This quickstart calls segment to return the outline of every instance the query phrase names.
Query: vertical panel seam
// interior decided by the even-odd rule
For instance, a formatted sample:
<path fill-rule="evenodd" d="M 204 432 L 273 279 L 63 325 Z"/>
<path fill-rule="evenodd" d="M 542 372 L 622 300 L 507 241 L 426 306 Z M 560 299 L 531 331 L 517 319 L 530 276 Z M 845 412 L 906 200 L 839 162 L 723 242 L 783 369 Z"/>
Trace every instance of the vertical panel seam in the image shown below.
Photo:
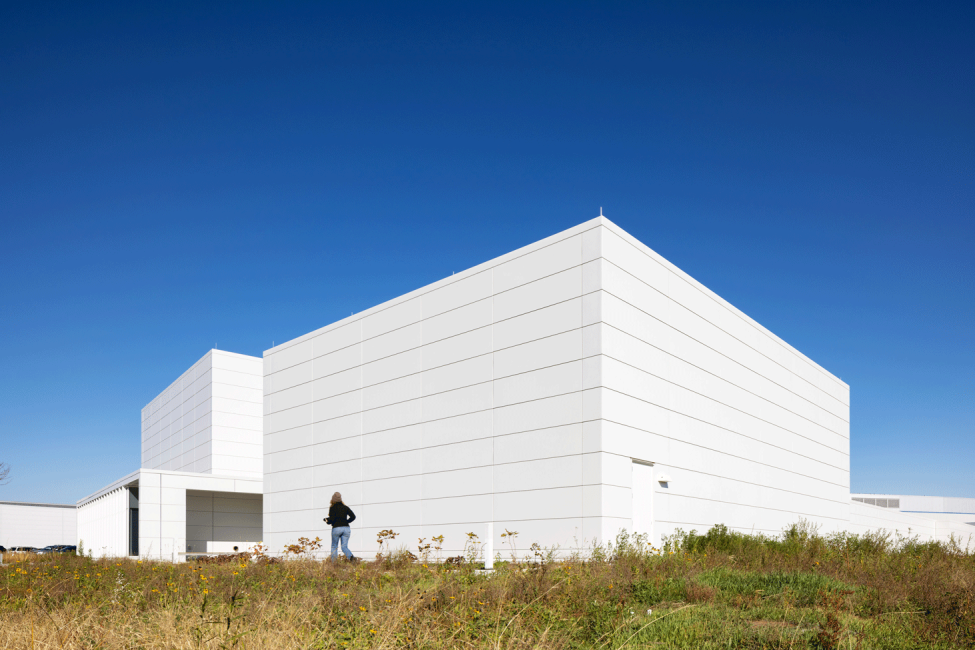
<path fill-rule="evenodd" d="M 584 241 L 585 233 L 581 233 L 580 238 L 580 256 L 581 264 L 580 271 L 580 359 L 581 387 L 580 398 L 582 402 L 582 420 L 580 427 L 582 438 L 582 444 L 580 450 L 580 523 L 582 527 L 580 534 L 584 538 L 585 520 L 585 474 L 584 465 L 585 461 L 584 446 L 585 434 L 584 430 L 586 418 L 584 410 L 586 385 L 585 380 L 584 333 L 586 326 L 584 319 L 585 273 L 585 250 Z"/>
<path fill-rule="evenodd" d="M 496 443 L 497 439 L 496 432 L 496 374 L 495 331 L 495 269 L 491 268 L 491 341 L 490 345 L 492 369 L 491 392 L 491 441 L 492 445 L 491 472 L 491 506 L 490 515 L 492 525 L 496 518 L 495 507 L 495 499 L 496 488 L 495 484 L 496 466 Z"/>

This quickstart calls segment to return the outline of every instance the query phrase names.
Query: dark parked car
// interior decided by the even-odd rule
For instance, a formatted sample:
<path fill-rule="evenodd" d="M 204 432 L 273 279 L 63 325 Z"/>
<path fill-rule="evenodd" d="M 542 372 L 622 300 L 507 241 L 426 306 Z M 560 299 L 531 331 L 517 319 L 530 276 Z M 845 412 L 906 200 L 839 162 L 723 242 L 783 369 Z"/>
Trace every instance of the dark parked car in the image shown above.
<path fill-rule="evenodd" d="M 19 547 L 13 547 L 7 550 L 9 552 L 36 552 L 37 550 L 36 548 L 27 546 L 23 546 Z"/>
<path fill-rule="evenodd" d="M 39 554 L 62 553 L 75 552 L 77 546 L 60 544 L 58 545 L 51 545 L 35 551 Z"/>

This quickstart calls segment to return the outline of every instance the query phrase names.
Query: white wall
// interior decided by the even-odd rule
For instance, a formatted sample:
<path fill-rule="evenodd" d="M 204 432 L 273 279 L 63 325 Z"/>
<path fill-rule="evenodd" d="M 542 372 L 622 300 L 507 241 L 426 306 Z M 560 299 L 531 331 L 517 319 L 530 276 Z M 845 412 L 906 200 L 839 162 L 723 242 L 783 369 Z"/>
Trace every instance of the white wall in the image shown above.
<path fill-rule="evenodd" d="M 206 541 L 202 536 L 206 533 L 226 535 L 238 533 L 246 537 L 227 541 L 253 541 L 246 538 L 254 536 L 253 525 L 258 519 L 253 517 L 246 519 L 251 525 L 234 530 L 223 516 L 225 509 L 221 500 L 217 505 L 221 514 L 210 519 L 218 524 L 205 530 L 198 523 L 200 502 L 187 496 L 198 492 L 219 493 L 220 500 L 244 497 L 241 508 L 254 510 L 254 499 L 261 499 L 263 481 L 237 476 L 225 476 L 144 470 L 139 473 L 140 512 L 139 549 L 141 556 L 161 559 L 180 560 L 179 554 L 187 551 L 187 545 L 200 545 L 203 551 Z M 191 506 L 194 514 L 190 515 Z"/>
<path fill-rule="evenodd" d="M 212 366 L 212 414 L 211 465 L 213 474 L 262 478 L 263 441 L 262 436 L 263 407 L 262 402 L 263 362 L 261 358 L 215 350 L 211 352 Z"/>
<path fill-rule="evenodd" d="M 118 485 L 94 498 L 79 504 L 77 512 L 77 537 L 76 544 L 83 547 L 86 554 L 90 553 L 96 557 L 120 557 L 129 555 L 128 539 L 129 535 L 129 493 L 126 485 Z"/>
<path fill-rule="evenodd" d="M 595 258 L 585 269 L 591 285 L 602 289 L 588 296 L 587 322 L 594 322 L 592 340 L 599 342 L 598 355 L 587 359 L 599 388 L 592 398 L 597 421 L 589 425 L 603 453 L 603 538 L 627 524 L 631 516 L 627 465 L 632 457 L 654 462 L 654 469 L 673 478 L 665 487 L 655 483 L 655 535 L 670 534 L 677 528 L 704 530 L 719 522 L 740 530 L 776 534 L 802 516 L 832 531 L 845 527 L 849 517 L 849 387 L 613 224 L 607 223 L 587 234 Z"/>
<path fill-rule="evenodd" d="M 931 496 L 911 495 L 860 494 L 852 494 L 850 498 L 898 499 L 899 503 L 899 509 L 906 512 L 928 513 L 944 515 L 956 515 L 965 520 L 975 520 L 975 498 Z"/>
<path fill-rule="evenodd" d="M 851 509 L 851 521 L 848 531 L 860 534 L 880 530 L 907 537 L 917 537 L 922 541 L 939 541 L 946 542 L 953 537 L 960 547 L 975 553 L 975 525 L 938 517 L 932 513 L 923 513 L 905 512 L 894 509 L 858 503 L 854 503 Z"/>
<path fill-rule="evenodd" d="M 948 514 L 975 514 L 975 498 L 938 497 L 902 495 L 901 509 L 910 511 L 943 513 Z"/>
<path fill-rule="evenodd" d="M 450 550 L 459 550 L 465 531 L 481 532 L 493 521 L 496 533 L 517 529 L 522 549 L 534 541 L 571 547 L 593 538 L 603 541 L 632 524 L 631 459 L 651 462 L 674 478 L 653 500 L 657 536 L 678 527 L 704 529 L 716 523 L 775 533 L 802 515 L 838 527 L 849 519 L 849 388 L 604 219 L 596 219 L 266 351 L 264 386 L 265 541 L 277 549 L 299 537 L 328 533 L 322 522 L 331 493 L 339 489 L 359 515 L 351 545 L 357 553 L 375 552 L 374 532 L 392 526 L 411 546 L 416 538 L 445 534 Z M 507 548 L 497 536 L 494 548 Z"/>
<path fill-rule="evenodd" d="M 142 410 L 142 448 L 141 467 L 167 470 L 207 472 L 211 470 L 211 450 L 209 446 L 212 408 L 211 397 L 211 351 L 193 365 Z"/>
<path fill-rule="evenodd" d="M 75 506 L 68 505 L 8 502 L 0 502 L 0 545 L 8 548 L 16 546 L 31 546 L 39 548 L 56 544 L 75 544 L 77 528 L 77 511 Z"/>
<path fill-rule="evenodd" d="M 218 350 L 211 350 L 142 410 L 142 468 L 260 477 L 262 449 L 261 431 L 262 407 L 262 359 Z"/>
<path fill-rule="evenodd" d="M 179 562 L 190 538 L 205 548 L 207 541 L 225 539 L 229 541 L 260 541 L 260 514 L 263 481 L 245 477 L 141 469 L 78 501 L 78 536 L 96 556 L 125 556 L 129 554 L 128 536 L 129 496 L 127 488 L 138 487 L 139 556 Z M 187 497 L 188 492 L 194 496 L 206 495 L 210 509 L 209 524 L 205 530 L 198 525 L 201 501 Z M 205 533 L 215 536 L 206 540 Z"/>
<path fill-rule="evenodd" d="M 244 542 L 262 542 L 262 495 L 193 490 L 188 490 L 186 494 L 186 537 L 187 551 L 207 551 L 209 545 L 222 542 L 231 547 L 235 544 L 245 547 Z"/>
<path fill-rule="evenodd" d="M 851 498 L 882 500 L 888 503 L 887 508 L 867 504 L 855 503 L 852 521 L 854 529 L 859 532 L 881 529 L 905 535 L 917 535 L 925 540 L 947 541 L 953 537 L 964 548 L 970 546 L 975 551 L 975 499 L 971 498 L 907 495 L 874 494 L 858 494 L 851 494 Z M 890 502 L 897 503 L 897 507 L 890 506 Z"/>
<path fill-rule="evenodd" d="M 854 502 L 851 507 L 851 521 L 847 528 L 849 532 L 860 534 L 882 530 L 892 534 L 899 534 L 903 536 L 917 536 L 925 541 L 937 538 L 937 526 L 936 521 L 909 513 L 904 513 L 899 510 Z"/>
<path fill-rule="evenodd" d="M 975 553 L 975 522 L 964 523 L 959 521 L 941 519 L 936 521 L 936 538 L 940 541 L 948 541 L 953 538 L 959 545 L 963 549 L 970 553 Z"/>
<path fill-rule="evenodd" d="M 391 526 L 411 548 L 417 538 L 445 534 L 448 552 L 458 552 L 468 531 L 484 535 L 488 522 L 496 522 L 495 533 L 518 529 L 523 550 L 534 541 L 571 545 L 584 539 L 584 484 L 599 477 L 586 477 L 587 459 L 583 453 L 583 234 L 592 224 L 581 226 L 265 352 L 265 542 L 278 549 L 302 536 L 327 536 L 323 520 L 332 491 L 339 490 L 359 516 L 351 542 L 355 553 L 366 554 L 376 551 L 375 532 Z M 494 547 L 504 549 L 498 536 Z"/>

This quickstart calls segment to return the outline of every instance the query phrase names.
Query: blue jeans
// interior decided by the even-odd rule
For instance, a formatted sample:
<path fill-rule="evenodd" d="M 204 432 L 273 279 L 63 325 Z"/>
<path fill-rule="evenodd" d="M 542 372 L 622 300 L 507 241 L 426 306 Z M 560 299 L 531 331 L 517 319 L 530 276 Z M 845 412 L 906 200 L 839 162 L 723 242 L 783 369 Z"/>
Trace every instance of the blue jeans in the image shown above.
<path fill-rule="evenodd" d="M 352 559 L 353 556 L 348 547 L 348 543 L 351 533 L 351 528 L 348 526 L 332 527 L 331 548 L 331 560 L 337 560 L 337 551 L 339 543 L 341 540 L 342 551 L 348 559 Z"/>

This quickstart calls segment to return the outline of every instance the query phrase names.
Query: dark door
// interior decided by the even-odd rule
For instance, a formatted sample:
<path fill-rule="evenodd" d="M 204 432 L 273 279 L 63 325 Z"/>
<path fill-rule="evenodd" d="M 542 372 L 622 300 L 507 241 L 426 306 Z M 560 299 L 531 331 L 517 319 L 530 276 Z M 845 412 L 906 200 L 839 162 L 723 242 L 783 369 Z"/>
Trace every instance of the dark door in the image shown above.
<path fill-rule="evenodd" d="M 129 508 L 129 556 L 139 556 L 139 508 Z"/>

